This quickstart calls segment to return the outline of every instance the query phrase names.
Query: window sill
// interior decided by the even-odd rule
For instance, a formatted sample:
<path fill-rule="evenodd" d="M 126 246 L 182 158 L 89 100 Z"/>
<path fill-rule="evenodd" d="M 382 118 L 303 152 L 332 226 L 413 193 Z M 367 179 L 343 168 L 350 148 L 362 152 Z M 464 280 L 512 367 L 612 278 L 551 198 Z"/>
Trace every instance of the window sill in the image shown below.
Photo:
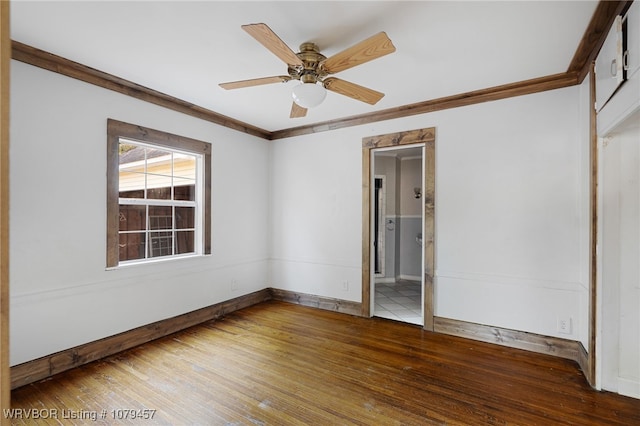
<path fill-rule="evenodd" d="M 124 269 L 147 265 L 151 265 L 167 263 L 179 261 L 189 259 L 210 257 L 210 254 L 188 254 L 186 255 L 174 256 L 132 261 L 128 261 L 121 263 L 116 266 L 110 267 L 106 267 L 105 270 L 108 271 Z"/>

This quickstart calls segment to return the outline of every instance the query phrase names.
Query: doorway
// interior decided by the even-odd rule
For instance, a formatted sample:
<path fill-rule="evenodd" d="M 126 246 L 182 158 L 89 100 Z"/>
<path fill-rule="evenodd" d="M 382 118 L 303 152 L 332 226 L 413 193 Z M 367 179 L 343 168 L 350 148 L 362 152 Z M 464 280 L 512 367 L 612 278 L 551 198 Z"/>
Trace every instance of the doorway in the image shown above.
<path fill-rule="evenodd" d="M 602 249 L 599 255 L 599 285 L 598 294 L 600 307 L 599 344 L 597 355 L 598 382 L 602 389 L 640 399 L 640 302 L 640 269 L 637 264 L 640 257 L 640 135 L 640 110 L 619 125 L 616 129 L 605 137 L 599 155 L 601 166 L 599 187 L 600 209 L 598 213 L 599 227 L 599 244 Z"/>
<path fill-rule="evenodd" d="M 373 224 L 373 242 L 374 278 L 371 284 L 373 316 L 385 318 L 419 325 L 423 325 L 423 284 L 422 261 L 424 257 L 422 240 L 424 217 L 424 209 L 422 209 L 422 194 L 424 190 L 424 145 L 381 148 L 373 150 L 372 168 L 374 177 Z"/>
<path fill-rule="evenodd" d="M 433 330 L 433 293 L 435 206 L 435 128 L 423 129 L 363 138 L 363 238 L 362 315 L 366 317 L 380 316 L 421 325 L 428 330 Z M 399 316 L 394 309 L 402 311 Z"/>

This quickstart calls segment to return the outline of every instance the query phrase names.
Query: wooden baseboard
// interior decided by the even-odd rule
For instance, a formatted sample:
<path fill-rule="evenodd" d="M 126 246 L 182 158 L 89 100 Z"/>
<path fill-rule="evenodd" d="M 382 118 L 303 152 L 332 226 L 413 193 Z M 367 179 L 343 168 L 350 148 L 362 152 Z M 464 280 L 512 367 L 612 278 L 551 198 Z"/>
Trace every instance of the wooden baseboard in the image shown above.
<path fill-rule="evenodd" d="M 65 350 L 11 367 L 11 385 L 12 389 L 47 378 L 61 372 L 86 364 L 176 332 L 222 316 L 231 312 L 271 299 L 270 289 L 265 289 L 181 315 L 136 328 L 122 333 Z"/>
<path fill-rule="evenodd" d="M 496 344 L 513 348 L 523 349 L 533 352 L 551 355 L 575 361 L 580 365 L 580 342 L 571 340 L 508 329 L 439 317 L 435 317 L 434 331 L 440 333 Z"/>
<path fill-rule="evenodd" d="M 577 360 L 576 360 L 580 367 L 584 375 L 591 386 L 594 387 L 595 380 L 590 379 L 589 358 L 588 353 L 582 343 L 578 342 L 578 349 Z"/>
<path fill-rule="evenodd" d="M 362 303 L 272 288 L 259 291 L 181 315 L 140 327 L 112 336 L 65 350 L 11 367 L 11 385 L 12 389 L 45 379 L 56 374 L 103 358 L 210 320 L 216 319 L 226 314 L 269 300 L 277 300 L 337 312 L 358 316 L 362 315 Z M 438 317 L 434 317 L 434 331 L 440 333 L 556 356 L 576 361 L 586 375 L 588 360 L 587 354 L 580 342 L 462 321 Z"/>
<path fill-rule="evenodd" d="M 346 301 L 346 300 L 331 298 L 315 295 L 294 292 L 286 290 L 270 288 L 272 299 L 311 307 L 343 313 L 359 316 L 362 316 L 362 304 L 358 302 Z"/>

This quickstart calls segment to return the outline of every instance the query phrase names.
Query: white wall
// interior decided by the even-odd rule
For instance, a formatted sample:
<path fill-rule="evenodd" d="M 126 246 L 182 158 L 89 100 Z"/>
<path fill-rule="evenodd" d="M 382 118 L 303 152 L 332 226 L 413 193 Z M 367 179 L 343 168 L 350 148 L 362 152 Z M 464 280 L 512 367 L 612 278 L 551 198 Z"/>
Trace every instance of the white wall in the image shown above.
<path fill-rule="evenodd" d="M 21 63 L 13 61 L 11 72 L 11 166 L 10 205 L 11 361 L 13 365 L 261 289 L 267 287 L 269 206 L 268 186 L 269 148 L 266 141 Z M 106 125 L 107 117 L 212 143 L 212 252 L 210 256 L 134 266 L 105 271 L 106 231 Z M 231 291 L 231 280 L 238 280 L 238 290 Z"/>
<path fill-rule="evenodd" d="M 300 138 L 272 142 L 271 175 L 271 185 L 270 192 L 272 200 L 271 225 L 271 283 L 277 288 L 360 302 L 361 294 L 361 252 L 362 156 L 358 140 L 354 143 L 342 137 L 342 132 L 327 132 Z"/>
<path fill-rule="evenodd" d="M 409 157 L 411 158 L 402 158 L 400 162 L 399 173 L 400 184 L 399 195 L 399 210 L 401 216 L 421 216 L 423 211 L 423 198 L 415 198 L 414 188 L 422 188 L 423 184 L 423 173 L 422 169 L 423 161 L 422 157 L 418 158 Z"/>
<path fill-rule="evenodd" d="M 424 198 L 415 198 L 414 188 L 423 188 L 423 157 L 419 158 L 402 158 L 399 162 L 399 212 L 397 223 L 399 235 L 398 244 L 398 276 L 403 279 L 422 280 L 422 246 L 418 244 L 418 237 L 422 235 L 423 227 L 423 218 L 422 214 Z"/>
<path fill-rule="evenodd" d="M 271 192 L 273 196 L 272 223 L 272 287 L 357 301 L 361 299 L 361 141 L 363 137 L 427 127 L 436 127 L 436 282 L 435 313 L 439 316 L 583 341 L 587 311 L 580 303 L 587 288 L 588 266 L 584 248 L 588 241 L 588 200 L 583 193 L 588 181 L 584 150 L 588 150 L 588 141 L 581 137 L 580 127 L 584 126 L 579 86 L 553 91 L 278 141 L 272 142 Z M 557 331 L 557 318 L 571 318 L 571 334 L 562 334 Z M 349 291 L 342 290 L 341 280 L 350 280 Z"/>

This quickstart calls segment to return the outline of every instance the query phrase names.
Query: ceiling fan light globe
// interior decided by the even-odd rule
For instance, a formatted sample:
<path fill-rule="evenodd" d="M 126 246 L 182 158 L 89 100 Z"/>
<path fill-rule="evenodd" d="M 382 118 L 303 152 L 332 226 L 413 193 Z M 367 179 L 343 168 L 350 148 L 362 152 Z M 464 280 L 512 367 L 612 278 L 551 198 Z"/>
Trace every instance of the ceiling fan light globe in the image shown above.
<path fill-rule="evenodd" d="M 304 108 L 312 108 L 321 104 L 324 100 L 326 96 L 326 89 L 322 85 L 314 83 L 301 83 L 293 88 L 292 96 L 295 103 Z"/>

